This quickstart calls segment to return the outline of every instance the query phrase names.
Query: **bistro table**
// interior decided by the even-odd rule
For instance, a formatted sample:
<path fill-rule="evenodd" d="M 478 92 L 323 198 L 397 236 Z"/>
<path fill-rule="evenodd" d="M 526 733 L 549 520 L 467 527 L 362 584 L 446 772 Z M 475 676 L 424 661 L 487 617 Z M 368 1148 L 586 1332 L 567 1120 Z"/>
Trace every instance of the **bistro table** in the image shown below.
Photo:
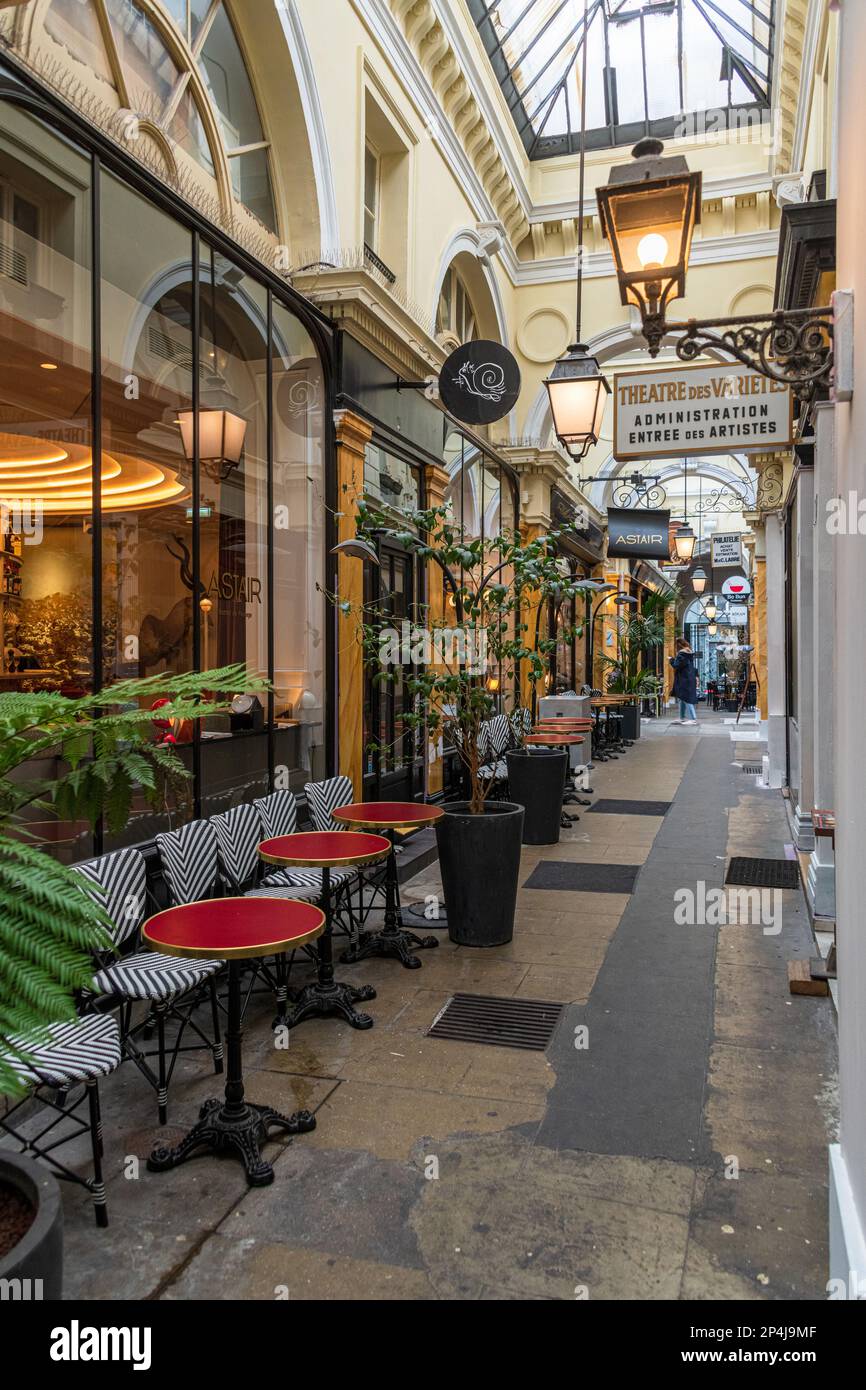
<path fill-rule="evenodd" d="M 527 745 L 544 747 L 569 749 L 583 744 L 585 740 L 583 736 L 575 732 L 542 729 L 536 728 L 530 734 L 526 735 L 524 741 Z M 569 791 L 567 784 L 569 774 L 571 770 L 569 766 L 566 773 L 566 785 L 563 796 L 563 805 L 570 804 L 590 805 L 591 801 L 579 797 L 574 787 Z M 561 816 L 561 826 L 567 828 L 580 818 L 577 816 L 569 816 L 563 808 Z"/>
<path fill-rule="evenodd" d="M 396 857 L 394 851 L 394 835 L 397 830 L 405 830 L 435 823 L 444 814 L 441 807 L 410 802 L 362 802 L 342 806 L 330 812 L 333 819 L 359 829 L 383 831 L 389 842 L 390 850 L 386 863 L 385 882 L 386 902 L 383 931 L 363 936 L 357 946 L 342 953 L 341 962 L 354 963 L 372 955 L 398 958 L 406 969 L 421 968 L 421 960 L 412 953 L 411 947 L 424 949 L 437 947 L 439 943 L 435 936 L 421 937 L 402 926 Z"/>
<path fill-rule="evenodd" d="M 277 1021 L 290 1028 L 311 1017 L 339 1014 L 355 1029 L 369 1029 L 375 1022 L 370 1015 L 356 1011 L 353 1006 L 356 1002 L 375 999 L 376 991 L 371 985 L 355 986 L 334 980 L 330 868 L 378 863 L 390 856 L 391 843 L 385 836 L 351 831 L 317 831 L 291 834 L 265 840 L 259 846 L 259 855 L 268 863 L 322 868 L 321 906 L 325 914 L 325 928 L 318 941 L 317 981 L 303 988 L 290 1002 L 290 1009 Z"/>
<path fill-rule="evenodd" d="M 183 957 L 227 960 L 228 966 L 227 1074 L 223 1101 L 211 1098 L 202 1105 L 197 1123 L 174 1148 L 156 1146 L 147 1161 L 149 1171 L 163 1171 L 175 1167 L 200 1149 L 234 1153 L 243 1163 L 250 1186 L 264 1186 L 273 1182 L 273 1168 L 261 1156 L 260 1148 L 272 1126 L 293 1135 L 315 1129 L 316 1119 L 305 1109 L 287 1117 L 271 1107 L 245 1102 L 242 1063 L 241 960 L 280 954 L 307 944 L 324 932 L 325 916 L 320 908 L 308 902 L 278 898 L 231 897 L 176 906 L 152 916 L 143 926 L 144 939 L 158 951 Z"/>

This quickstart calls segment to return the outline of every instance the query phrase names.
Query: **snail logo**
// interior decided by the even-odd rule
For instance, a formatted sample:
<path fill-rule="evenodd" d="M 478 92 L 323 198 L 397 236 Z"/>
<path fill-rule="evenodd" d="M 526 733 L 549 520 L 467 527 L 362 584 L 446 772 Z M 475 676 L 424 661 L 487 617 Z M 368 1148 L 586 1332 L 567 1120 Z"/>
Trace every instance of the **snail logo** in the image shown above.
<path fill-rule="evenodd" d="M 487 424 L 506 416 L 515 403 L 520 392 L 520 371 L 517 361 L 505 346 L 493 340 L 474 340 L 454 350 L 442 366 L 439 376 L 439 393 L 443 405 L 455 418 L 471 425 Z"/>
<path fill-rule="evenodd" d="M 470 362 L 464 362 L 453 381 L 470 395 L 499 404 L 506 391 L 507 385 L 503 368 L 496 363 L 488 362 L 477 364 Z"/>

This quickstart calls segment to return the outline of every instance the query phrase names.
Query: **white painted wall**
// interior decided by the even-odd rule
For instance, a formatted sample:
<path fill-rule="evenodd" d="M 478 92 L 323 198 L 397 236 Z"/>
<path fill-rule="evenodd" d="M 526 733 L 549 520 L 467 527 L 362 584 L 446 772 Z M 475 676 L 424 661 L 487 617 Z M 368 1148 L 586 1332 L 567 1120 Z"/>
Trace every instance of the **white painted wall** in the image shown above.
<path fill-rule="evenodd" d="M 866 592 L 866 540 L 858 536 L 837 537 L 838 569 L 835 650 L 837 848 L 837 906 L 841 1107 L 840 1149 L 833 1163 L 834 1197 L 845 1219 L 835 1227 L 830 1273 L 844 1278 L 841 1266 L 853 1249 L 863 1249 L 866 1224 L 866 914 L 866 856 L 862 840 L 866 829 L 866 742 L 863 723 L 863 705 L 866 688 L 866 643 L 863 639 L 863 597 Z M 866 127 L 866 84 L 862 81 L 866 55 L 866 4 L 846 2 L 842 5 L 839 84 L 839 172 L 837 285 L 855 292 L 855 386 L 852 401 L 836 405 L 836 489 L 844 498 L 850 488 L 866 497 L 866 259 L 863 254 L 863 229 L 866 224 L 866 165 L 863 158 L 863 132 Z M 839 1160 L 847 1176 L 851 1196 L 843 1204 L 838 1187 Z"/>

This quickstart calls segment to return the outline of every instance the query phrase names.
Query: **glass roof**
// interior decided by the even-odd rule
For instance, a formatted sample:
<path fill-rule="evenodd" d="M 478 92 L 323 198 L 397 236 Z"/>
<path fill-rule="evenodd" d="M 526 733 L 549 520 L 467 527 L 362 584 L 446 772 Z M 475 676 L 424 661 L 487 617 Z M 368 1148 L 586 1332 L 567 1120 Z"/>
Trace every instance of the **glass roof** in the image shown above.
<path fill-rule="evenodd" d="M 774 0 L 588 0 L 586 124 L 588 149 L 630 144 L 649 134 L 666 138 L 757 124 L 771 105 Z M 529 158 L 542 158 L 574 152 L 579 149 L 584 0 L 466 0 Z"/>

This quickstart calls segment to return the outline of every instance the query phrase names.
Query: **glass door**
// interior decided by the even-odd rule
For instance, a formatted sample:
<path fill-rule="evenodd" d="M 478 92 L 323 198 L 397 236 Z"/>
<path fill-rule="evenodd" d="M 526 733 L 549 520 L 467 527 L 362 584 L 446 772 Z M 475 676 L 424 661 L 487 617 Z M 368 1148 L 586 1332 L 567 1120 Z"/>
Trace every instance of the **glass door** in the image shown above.
<path fill-rule="evenodd" d="M 406 683 L 417 668 L 412 661 L 410 625 L 417 612 L 418 594 L 418 567 L 413 556 L 398 547 L 383 543 L 380 548 L 380 566 L 366 565 L 365 602 L 384 634 L 386 629 L 396 638 L 388 644 L 392 652 L 396 649 L 397 660 L 379 669 L 368 668 L 365 692 L 365 793 L 380 799 L 409 800 L 423 790 L 422 733 L 406 726 L 405 717 L 411 710 L 411 694 Z"/>

